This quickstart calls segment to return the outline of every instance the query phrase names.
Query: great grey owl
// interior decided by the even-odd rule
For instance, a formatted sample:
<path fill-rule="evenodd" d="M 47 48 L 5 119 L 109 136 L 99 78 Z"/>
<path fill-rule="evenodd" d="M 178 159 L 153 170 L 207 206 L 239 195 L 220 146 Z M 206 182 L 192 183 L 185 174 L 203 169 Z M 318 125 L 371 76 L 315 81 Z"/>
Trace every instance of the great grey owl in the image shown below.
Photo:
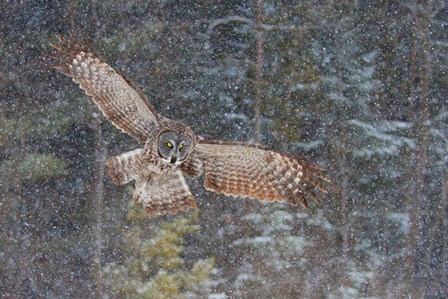
<path fill-rule="evenodd" d="M 305 194 L 317 202 L 317 197 L 311 188 L 313 186 L 327 193 L 322 181 L 329 181 L 322 173 L 321 169 L 298 158 L 266 150 L 259 146 L 233 142 L 206 140 L 198 136 L 188 127 L 181 123 L 166 118 L 158 113 L 140 89 L 98 57 L 93 51 L 74 39 L 70 41 L 58 35 L 59 44 L 50 44 L 59 51 L 53 56 L 57 61 L 54 67 L 64 74 L 72 78 L 93 100 L 107 119 L 119 129 L 137 139 L 144 147 L 108 159 L 106 163 L 113 183 L 120 185 L 135 180 L 134 200 L 140 203 L 149 215 L 176 214 L 179 210 L 186 211 L 196 206 L 196 202 L 183 176 L 194 178 L 204 175 L 204 186 L 208 190 L 229 196 L 242 197 L 281 202 L 285 201 L 290 204 L 308 206 Z"/>

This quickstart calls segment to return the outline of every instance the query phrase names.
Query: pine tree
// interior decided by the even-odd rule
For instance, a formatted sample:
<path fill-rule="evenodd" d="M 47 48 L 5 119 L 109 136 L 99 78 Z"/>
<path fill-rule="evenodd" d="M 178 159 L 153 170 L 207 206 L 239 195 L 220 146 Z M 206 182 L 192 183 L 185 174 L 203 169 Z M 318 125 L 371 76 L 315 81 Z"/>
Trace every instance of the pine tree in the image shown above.
<path fill-rule="evenodd" d="M 139 298 L 186 298 L 190 296 L 203 296 L 211 293 L 209 284 L 214 268 L 214 258 L 198 259 L 190 268 L 184 257 L 187 253 L 183 243 L 187 236 L 200 230 L 197 224 L 198 218 L 198 211 L 187 217 L 179 216 L 172 221 L 164 223 L 159 227 L 152 225 L 141 208 L 133 206 L 128 213 L 129 231 L 126 235 L 126 245 L 128 254 L 121 263 L 111 262 L 104 267 L 105 283 L 108 293 L 113 296 Z M 148 226 L 154 231 L 148 239 Z"/>

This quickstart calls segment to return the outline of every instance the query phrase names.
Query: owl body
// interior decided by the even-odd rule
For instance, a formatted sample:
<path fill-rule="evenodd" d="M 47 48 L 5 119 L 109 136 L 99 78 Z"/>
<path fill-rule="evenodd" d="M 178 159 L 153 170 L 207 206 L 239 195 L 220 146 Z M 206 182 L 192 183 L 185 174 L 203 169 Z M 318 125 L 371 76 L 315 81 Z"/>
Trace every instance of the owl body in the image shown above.
<path fill-rule="evenodd" d="M 174 213 L 180 210 L 186 211 L 191 207 L 195 207 L 196 203 L 182 175 L 180 167 L 185 160 L 189 158 L 194 148 L 197 138 L 190 128 L 179 122 L 168 120 L 164 120 L 154 131 L 155 133 L 149 136 L 142 149 L 137 149 L 111 158 L 106 161 L 106 164 L 109 168 L 109 174 L 112 178 L 113 182 L 120 185 L 125 184 L 132 180 L 135 180 L 135 190 L 133 196 L 134 201 L 140 203 L 149 215 L 163 215 L 167 213 Z"/>
<path fill-rule="evenodd" d="M 318 202 L 312 187 L 327 192 L 321 181 L 329 181 L 321 172 L 321 168 L 294 157 L 266 150 L 261 147 L 242 143 L 200 139 L 188 126 L 158 114 L 153 106 L 140 89 L 103 61 L 90 49 L 84 47 L 76 41 L 71 42 L 59 36 L 60 44 L 51 45 L 59 51 L 55 57 L 59 63 L 53 66 L 74 80 L 93 100 L 107 119 L 119 129 L 142 143 L 143 147 L 111 158 L 106 161 L 113 183 L 120 185 L 135 181 L 134 200 L 141 204 L 150 216 L 169 214 L 176 214 L 179 210 L 184 211 L 196 206 L 196 202 L 185 180 L 185 175 L 194 179 L 204 175 L 204 186 L 207 190 L 220 194 L 237 197 L 246 197 L 262 200 L 286 202 L 292 205 L 301 204 L 308 207 L 307 196 Z"/>

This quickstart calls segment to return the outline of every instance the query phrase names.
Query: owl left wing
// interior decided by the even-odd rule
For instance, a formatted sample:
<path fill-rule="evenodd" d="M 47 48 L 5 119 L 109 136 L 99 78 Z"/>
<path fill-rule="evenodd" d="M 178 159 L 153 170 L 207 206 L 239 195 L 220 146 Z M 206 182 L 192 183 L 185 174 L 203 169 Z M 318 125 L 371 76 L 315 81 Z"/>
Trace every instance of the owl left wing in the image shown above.
<path fill-rule="evenodd" d="M 318 198 L 311 187 L 319 189 L 324 192 L 328 192 L 321 181 L 330 181 L 321 172 L 320 168 L 297 158 L 262 149 L 256 146 L 246 145 L 237 143 L 202 140 L 196 145 L 191 165 L 188 169 L 182 169 L 186 174 L 190 172 L 199 173 L 190 169 L 200 167 L 201 163 L 193 161 L 202 161 L 202 167 L 205 177 L 204 185 L 206 189 L 217 193 L 235 197 L 239 196 L 253 198 L 253 199 L 286 202 L 292 205 L 302 204 L 304 207 L 308 207 L 307 197 L 311 197 L 318 204 Z"/>
<path fill-rule="evenodd" d="M 135 138 L 140 142 L 145 142 L 151 132 L 157 125 L 160 117 L 152 105 L 140 89 L 102 60 L 90 49 L 83 46 L 72 37 L 72 41 L 67 40 L 60 36 L 56 36 L 59 40 L 59 44 L 50 44 L 59 52 L 51 56 L 57 61 L 54 67 L 67 76 L 71 77 L 94 101 L 107 119 L 113 123 L 119 129 Z"/>

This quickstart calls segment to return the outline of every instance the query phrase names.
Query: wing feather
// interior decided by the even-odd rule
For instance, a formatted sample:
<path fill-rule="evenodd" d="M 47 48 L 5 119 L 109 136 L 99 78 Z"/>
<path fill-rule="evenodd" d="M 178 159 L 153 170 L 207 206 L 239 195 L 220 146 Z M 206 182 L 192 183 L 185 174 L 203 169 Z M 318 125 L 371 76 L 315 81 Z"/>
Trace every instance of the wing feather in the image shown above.
<path fill-rule="evenodd" d="M 206 189 L 217 193 L 235 197 L 239 196 L 262 200 L 286 202 L 292 205 L 302 204 L 304 207 L 308 207 L 307 197 L 318 203 L 318 198 L 311 187 L 319 189 L 324 192 L 328 191 L 319 180 L 330 181 L 319 171 L 323 171 L 312 164 L 304 162 L 299 159 L 257 147 L 233 143 L 210 142 L 202 140 L 195 148 L 194 154 L 201 158 L 204 162 L 204 169 L 205 176 L 204 185 Z"/>
<path fill-rule="evenodd" d="M 142 149 L 138 149 L 121 154 L 118 156 L 114 156 L 108 159 L 105 164 L 109 169 L 108 173 L 112 180 L 114 184 L 118 185 L 122 185 L 139 178 L 144 169 L 144 163 L 142 155 Z"/>
<path fill-rule="evenodd" d="M 50 44 L 60 52 L 53 56 L 58 62 L 54 67 L 67 76 L 71 77 L 94 101 L 107 119 L 113 123 L 119 129 L 135 138 L 140 142 L 145 142 L 153 129 L 157 126 L 159 118 L 154 108 L 140 89 L 128 80 L 120 73 L 116 71 L 110 66 L 99 58 L 91 49 L 84 47 L 78 42 L 72 38 L 72 42 L 58 35 L 59 44 Z"/>

